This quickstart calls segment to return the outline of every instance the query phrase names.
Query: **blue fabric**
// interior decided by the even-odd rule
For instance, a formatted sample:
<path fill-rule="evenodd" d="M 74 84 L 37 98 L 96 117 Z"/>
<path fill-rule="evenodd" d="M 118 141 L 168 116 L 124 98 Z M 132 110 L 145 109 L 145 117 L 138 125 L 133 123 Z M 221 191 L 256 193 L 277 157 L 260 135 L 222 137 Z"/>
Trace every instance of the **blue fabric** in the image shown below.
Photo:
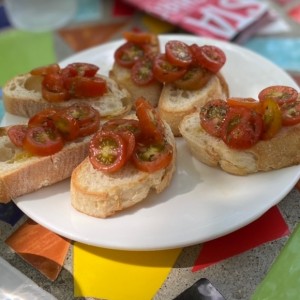
<path fill-rule="evenodd" d="M 5 222 L 13 226 L 17 223 L 24 214 L 16 205 L 13 201 L 8 202 L 10 203 L 4 204 L 0 203 L 0 220 Z"/>
<path fill-rule="evenodd" d="M 0 28 L 10 27 L 11 25 L 7 17 L 5 9 L 3 5 L 0 5 Z"/>

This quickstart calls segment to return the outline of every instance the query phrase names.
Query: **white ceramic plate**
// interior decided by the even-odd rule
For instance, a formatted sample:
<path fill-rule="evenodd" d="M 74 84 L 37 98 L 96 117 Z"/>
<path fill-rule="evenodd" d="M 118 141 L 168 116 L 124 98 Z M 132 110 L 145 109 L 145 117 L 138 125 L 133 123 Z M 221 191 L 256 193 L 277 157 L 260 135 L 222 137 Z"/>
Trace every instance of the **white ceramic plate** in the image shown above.
<path fill-rule="evenodd" d="M 300 166 L 286 168 L 281 170 L 241 177 L 229 175 L 217 169 L 206 166 L 195 160 L 190 154 L 183 140 L 178 138 L 178 154 L 177 171 L 169 188 L 159 195 L 153 194 L 146 200 L 135 206 L 107 219 L 99 219 L 87 216 L 73 209 L 70 203 L 69 180 L 18 198 L 14 201 L 29 217 L 51 230 L 70 239 L 92 245 L 115 249 L 128 250 L 157 250 L 188 246 L 216 238 L 240 228 L 258 218 L 271 207 L 281 201 L 293 187 L 300 175 Z M 222 71 L 229 84 L 232 96 L 256 97 L 259 91 L 268 85 L 279 84 L 292 86 L 298 88 L 296 83 L 281 69 L 262 57 L 248 50 L 229 43 L 191 36 L 183 35 L 160 36 L 162 47 L 167 40 L 174 39 L 182 40 L 187 43 L 214 44 L 222 48 L 226 53 L 227 61 Z M 88 62 L 98 64 L 101 72 L 106 75 L 113 62 L 113 52 L 123 41 L 118 41 L 99 46 L 77 54 L 62 62 L 62 66 L 72 62 Z M 2 123 L 7 124 L 15 123 L 19 118 L 6 114 Z"/>

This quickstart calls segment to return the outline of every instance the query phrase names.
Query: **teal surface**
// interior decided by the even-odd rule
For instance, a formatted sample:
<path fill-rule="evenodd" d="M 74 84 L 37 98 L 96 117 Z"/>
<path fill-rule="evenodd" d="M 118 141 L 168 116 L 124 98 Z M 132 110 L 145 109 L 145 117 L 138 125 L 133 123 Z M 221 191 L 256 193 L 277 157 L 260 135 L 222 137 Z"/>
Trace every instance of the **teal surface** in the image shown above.
<path fill-rule="evenodd" d="M 282 68 L 286 70 L 300 72 L 300 38 L 274 38 L 260 37 L 258 38 L 253 38 L 246 42 L 243 46 L 265 57 L 273 62 Z"/>

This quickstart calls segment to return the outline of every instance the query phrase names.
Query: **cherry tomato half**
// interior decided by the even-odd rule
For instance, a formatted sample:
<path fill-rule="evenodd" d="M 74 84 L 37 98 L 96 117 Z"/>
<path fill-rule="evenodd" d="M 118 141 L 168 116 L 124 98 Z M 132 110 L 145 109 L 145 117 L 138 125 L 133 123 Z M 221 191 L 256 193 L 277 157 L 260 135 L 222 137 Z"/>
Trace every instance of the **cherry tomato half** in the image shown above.
<path fill-rule="evenodd" d="M 69 96 L 67 91 L 56 92 L 52 91 L 49 90 L 43 87 L 42 88 L 42 95 L 43 99 L 47 100 L 48 102 L 55 103 L 64 101 L 68 100 Z"/>
<path fill-rule="evenodd" d="M 172 159 L 173 155 L 173 149 L 171 145 L 165 142 L 160 143 L 151 144 L 147 143 L 137 143 L 132 157 L 132 161 L 136 168 L 142 171 L 151 173 L 167 167 L 170 163 Z"/>
<path fill-rule="evenodd" d="M 18 147 L 23 147 L 23 143 L 26 135 L 27 133 L 28 127 L 25 125 L 14 125 L 8 128 L 7 134 L 13 144 Z"/>
<path fill-rule="evenodd" d="M 53 117 L 57 112 L 57 110 L 53 109 L 46 109 L 39 112 L 33 116 L 28 120 L 28 126 L 31 127 L 38 126 L 54 128 L 55 126 L 53 121 Z"/>
<path fill-rule="evenodd" d="M 277 102 L 271 99 L 267 99 L 263 101 L 262 100 L 263 115 L 264 127 L 264 131 L 262 137 L 262 139 L 266 140 L 270 139 L 275 136 L 277 132 L 281 129 L 282 125 L 282 117 L 281 113 L 280 108 Z"/>
<path fill-rule="evenodd" d="M 261 102 L 256 100 L 253 98 L 251 98 L 231 97 L 227 99 L 227 102 L 229 106 L 240 106 L 245 107 L 250 109 L 254 109 L 257 113 L 262 113 L 262 104 Z"/>
<path fill-rule="evenodd" d="M 67 91 L 64 86 L 63 77 L 59 74 L 53 73 L 49 73 L 44 76 L 42 83 L 42 94 L 43 98 L 50 102 L 59 102 L 64 101 L 68 99 L 69 95 Z"/>
<path fill-rule="evenodd" d="M 264 89 L 259 93 L 258 98 L 261 101 L 271 99 L 277 102 L 279 106 L 283 105 L 285 103 L 296 101 L 298 97 L 298 93 L 294 88 L 287 86 L 276 85 L 274 86 L 270 86 Z"/>
<path fill-rule="evenodd" d="M 217 137 L 221 137 L 222 133 L 222 126 L 229 109 L 229 107 L 226 101 L 220 99 L 216 99 L 208 102 L 201 108 L 200 113 L 200 123 L 203 128 L 211 135 Z"/>
<path fill-rule="evenodd" d="M 121 131 L 117 133 L 121 136 L 125 142 L 126 146 L 126 161 L 128 161 L 131 157 L 134 151 L 136 143 L 136 141 L 134 133 L 130 131 Z"/>
<path fill-rule="evenodd" d="M 154 81 L 154 75 L 152 70 L 153 64 L 151 59 L 147 58 L 142 58 L 135 62 L 131 70 L 131 77 L 134 83 L 135 83 L 140 86 L 144 86 L 149 84 Z"/>
<path fill-rule="evenodd" d="M 107 91 L 107 87 L 106 82 L 103 78 L 99 77 L 86 77 L 76 76 L 65 80 L 65 86 L 72 97 L 81 99 L 88 98 L 94 98 L 103 96 Z"/>
<path fill-rule="evenodd" d="M 63 111 L 59 112 L 57 112 L 53 117 L 53 121 L 56 128 L 60 133 L 63 136 L 64 140 L 69 141 L 75 140 L 79 135 L 79 125 L 76 119 L 74 118 L 70 115 Z"/>
<path fill-rule="evenodd" d="M 64 142 L 62 136 L 55 130 L 49 128 L 41 127 L 32 127 L 28 129 L 25 139 L 23 143 L 23 149 L 34 155 L 44 156 L 51 155 L 61 150 L 64 146 Z"/>
<path fill-rule="evenodd" d="M 164 132 L 163 123 L 157 111 L 145 98 L 141 97 L 136 100 L 135 104 L 136 114 L 138 118 L 141 130 L 141 133 L 145 139 L 146 138 L 151 139 L 155 141 L 160 142 L 164 140 Z"/>
<path fill-rule="evenodd" d="M 226 57 L 225 54 L 219 47 L 211 45 L 198 46 L 194 44 L 191 47 L 194 56 L 199 65 L 204 67 L 211 71 L 211 72 L 216 73 L 222 68 L 226 61 Z"/>
<path fill-rule="evenodd" d="M 101 129 L 105 131 L 113 131 L 118 132 L 129 131 L 133 133 L 136 138 L 137 138 L 140 136 L 141 132 L 139 121 L 135 119 L 113 119 L 108 121 L 103 124 Z"/>
<path fill-rule="evenodd" d="M 174 40 L 170 41 L 168 41 L 165 46 L 165 52 L 167 60 L 173 65 L 175 66 L 182 67 L 187 67 L 192 63 L 193 59 L 192 53 L 189 47 L 186 43 L 180 41 Z"/>
<path fill-rule="evenodd" d="M 258 142 L 261 136 L 263 129 L 263 121 L 261 115 L 250 109 L 243 107 L 235 106 L 237 107 L 230 107 L 224 122 L 222 126 L 222 140 L 231 148 L 239 150 L 242 150 L 250 148 Z"/>
<path fill-rule="evenodd" d="M 157 37 L 156 39 L 156 35 L 150 33 L 144 32 L 139 32 L 127 31 L 123 33 L 123 37 L 129 42 L 136 44 L 151 44 L 156 43 Z"/>
<path fill-rule="evenodd" d="M 47 74 L 55 74 L 59 73 L 60 69 L 60 66 L 58 64 L 54 63 L 55 64 L 52 64 L 45 66 L 38 67 L 30 71 L 30 74 L 33 75 L 43 76 Z"/>
<path fill-rule="evenodd" d="M 61 72 L 64 77 L 73 77 L 77 76 L 86 77 L 94 77 L 98 71 L 99 69 L 99 67 L 93 64 L 87 63 L 75 62 L 77 63 L 72 63 L 63 68 Z"/>
<path fill-rule="evenodd" d="M 153 69 L 154 77 L 159 81 L 165 83 L 169 83 L 174 81 L 180 78 L 186 73 L 187 69 L 185 68 L 172 65 L 167 59 L 165 54 L 160 54 L 162 55 L 157 55 L 154 59 L 153 65 Z"/>
<path fill-rule="evenodd" d="M 289 103 L 286 103 L 281 106 L 282 120 L 282 125 L 285 126 L 291 126 L 300 123 L 300 100 Z"/>
<path fill-rule="evenodd" d="M 121 169 L 127 160 L 127 154 L 126 143 L 122 136 L 116 132 L 98 131 L 93 137 L 90 143 L 89 150 L 89 158 L 91 163 L 95 169 L 108 173 L 112 173 L 116 172 Z"/>
<path fill-rule="evenodd" d="M 191 66 L 187 71 L 182 77 L 174 81 L 174 84 L 177 88 L 187 90 L 196 90 L 200 89 L 206 85 L 211 78 L 213 74 L 213 73 L 204 68 L 203 68 L 199 66 Z"/>
<path fill-rule="evenodd" d="M 82 104 L 73 104 L 73 105 L 65 109 L 65 113 L 69 114 L 70 115 L 74 118 L 75 118 L 78 123 L 79 127 L 79 136 L 81 137 L 93 134 L 94 133 L 99 129 L 100 125 L 100 115 L 98 111 L 91 106 L 90 105 Z"/>
<path fill-rule="evenodd" d="M 144 56 L 144 51 L 142 46 L 130 42 L 126 42 L 126 43 L 122 45 L 115 51 L 114 56 L 116 62 L 121 66 L 127 68 L 131 68 L 136 61 Z"/>

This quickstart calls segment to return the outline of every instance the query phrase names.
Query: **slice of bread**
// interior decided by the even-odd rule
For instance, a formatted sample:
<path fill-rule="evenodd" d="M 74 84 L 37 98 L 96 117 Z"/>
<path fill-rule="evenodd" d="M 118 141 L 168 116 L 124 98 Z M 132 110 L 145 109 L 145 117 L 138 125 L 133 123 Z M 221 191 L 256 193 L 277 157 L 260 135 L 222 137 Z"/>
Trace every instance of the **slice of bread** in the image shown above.
<path fill-rule="evenodd" d="M 206 85 L 202 89 L 198 90 L 183 90 L 176 87 L 172 84 L 165 84 L 162 91 L 159 101 L 158 108 L 161 118 L 165 120 L 170 126 L 175 136 L 181 136 L 179 129 L 179 124 L 183 117 L 195 111 L 199 111 L 200 107 L 210 100 L 216 98 L 224 99 L 228 98 L 229 94 L 229 90 L 228 85 L 225 79 L 220 72 L 215 75 L 213 75 Z"/>
<path fill-rule="evenodd" d="M 300 164 L 300 124 L 295 126 L 286 127 L 282 127 L 278 134 L 270 140 L 260 141 L 252 147 L 246 150 L 240 151 L 229 148 L 222 140 L 214 137 L 207 133 L 200 125 L 199 113 L 195 112 L 184 117 L 180 124 L 179 129 L 191 152 L 198 160 L 212 167 L 219 167 L 229 173 L 237 175 L 245 175 L 258 172 L 275 170 L 294 165 Z"/>
<path fill-rule="evenodd" d="M 82 103 L 82 101 L 86 102 L 99 111 L 102 118 L 111 118 L 124 115 L 130 111 L 132 106 L 132 102 L 129 94 L 127 90 L 121 87 L 112 79 L 103 75 L 98 75 L 106 80 L 107 84 L 108 90 L 102 97 L 94 99 L 72 99 L 67 101 L 54 103 L 49 102 L 42 98 L 41 89 L 42 76 L 33 76 L 28 73 L 21 75 L 15 77 L 6 83 L 3 89 L 3 103 L 6 111 L 12 114 L 29 118 L 42 110 L 49 108 L 62 108 L 78 102 Z"/>
<path fill-rule="evenodd" d="M 173 147 L 173 157 L 171 162 L 167 168 L 159 170 L 153 173 L 148 173 L 137 170 L 130 162 L 118 172 L 113 174 L 106 174 L 100 171 L 94 169 L 88 157 L 73 171 L 71 178 L 71 203 L 75 209 L 88 215 L 101 218 L 105 218 L 114 214 L 118 211 L 123 210 L 145 199 L 149 193 L 153 190 L 159 193 L 165 189 L 170 183 L 176 167 L 176 146 L 174 137 L 168 125 L 166 123 L 167 140 Z"/>
<path fill-rule="evenodd" d="M 152 106 L 157 107 L 160 96 L 163 86 L 163 84 L 157 81 L 153 81 L 152 83 L 143 86 L 139 86 L 132 81 L 131 77 L 131 73 L 130 69 L 121 66 L 116 63 L 114 63 L 109 73 L 110 78 L 116 81 L 122 87 L 127 89 L 131 96 L 134 102 L 138 98 L 142 96 L 147 97 L 147 99 L 151 104 Z"/>
<path fill-rule="evenodd" d="M 17 147 L 12 143 L 6 133 L 7 127 L 0 130 L 0 203 L 6 203 L 17 197 L 37 190 L 45 186 L 48 186 L 65 179 L 71 176 L 71 173 L 76 166 L 88 156 L 88 146 L 91 136 L 87 136 L 76 140 L 76 141 L 67 143 L 62 150 L 52 155 L 43 157 L 30 155 L 28 153 Z"/>

